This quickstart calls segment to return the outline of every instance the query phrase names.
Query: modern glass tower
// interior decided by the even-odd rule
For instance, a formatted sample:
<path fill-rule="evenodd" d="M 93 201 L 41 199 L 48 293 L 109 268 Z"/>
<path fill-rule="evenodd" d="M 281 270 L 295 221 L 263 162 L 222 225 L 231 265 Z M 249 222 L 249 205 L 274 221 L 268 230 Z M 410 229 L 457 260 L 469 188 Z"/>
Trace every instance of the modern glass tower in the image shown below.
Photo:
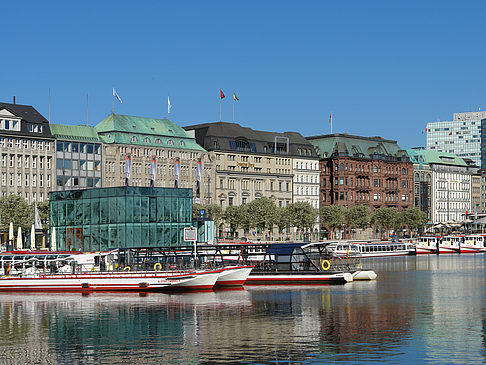
<path fill-rule="evenodd" d="M 427 123 L 427 150 L 432 150 L 442 152 L 453 153 L 459 157 L 472 160 L 479 168 L 486 167 L 486 112 L 477 112 L 454 113 L 453 117 L 453 121 L 445 121 L 431 122 Z"/>
<path fill-rule="evenodd" d="M 163 247 L 183 245 L 183 229 L 190 226 L 192 222 L 192 189 L 181 188 L 121 187 L 50 192 L 50 223 L 51 237 L 55 232 L 56 250 L 101 251 L 119 248 Z"/>

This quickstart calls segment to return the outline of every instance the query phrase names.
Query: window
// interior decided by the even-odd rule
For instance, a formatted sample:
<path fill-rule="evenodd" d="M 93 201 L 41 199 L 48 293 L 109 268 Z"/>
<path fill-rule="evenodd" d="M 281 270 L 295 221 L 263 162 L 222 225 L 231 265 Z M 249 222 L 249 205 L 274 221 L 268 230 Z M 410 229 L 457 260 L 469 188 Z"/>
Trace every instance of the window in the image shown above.
<path fill-rule="evenodd" d="M 56 145 L 56 151 L 58 152 L 62 152 L 63 150 L 63 142 L 57 142 Z"/>
<path fill-rule="evenodd" d="M 2 173 L 1 181 L 1 185 L 4 186 L 6 186 L 6 173 Z"/>
<path fill-rule="evenodd" d="M 19 149 L 21 148 L 21 141 L 20 139 L 16 139 L 16 143 L 15 141 L 16 145 L 16 148 Z"/>
<path fill-rule="evenodd" d="M 28 187 L 29 185 L 29 174 L 25 174 L 25 186 Z"/>
<path fill-rule="evenodd" d="M 33 169 L 37 168 L 37 158 L 36 156 L 32 156 L 32 167 Z"/>
<path fill-rule="evenodd" d="M 342 176 L 339 180 L 339 184 L 342 185 L 344 185 L 344 179 Z"/>
<path fill-rule="evenodd" d="M 374 183 L 373 181 L 374 187 L 378 187 L 378 179 L 374 179 Z"/>
<path fill-rule="evenodd" d="M 174 144 L 173 140 L 169 139 L 167 142 L 167 143 L 169 146 L 173 146 Z"/>
<path fill-rule="evenodd" d="M 9 167 L 12 167 L 13 169 L 14 165 L 14 155 L 9 155 Z"/>
<path fill-rule="evenodd" d="M 146 137 L 144 139 L 144 143 L 151 143 L 151 142 L 150 138 Z"/>
<path fill-rule="evenodd" d="M 156 144 L 162 144 L 162 142 L 160 138 L 157 138 L 155 141 Z"/>
<path fill-rule="evenodd" d="M 37 176 L 38 175 L 34 174 L 32 176 L 32 187 L 36 187 L 37 180 Z"/>
<path fill-rule="evenodd" d="M 23 156 L 19 155 L 17 157 L 17 167 L 20 168 L 22 167 L 22 157 Z"/>

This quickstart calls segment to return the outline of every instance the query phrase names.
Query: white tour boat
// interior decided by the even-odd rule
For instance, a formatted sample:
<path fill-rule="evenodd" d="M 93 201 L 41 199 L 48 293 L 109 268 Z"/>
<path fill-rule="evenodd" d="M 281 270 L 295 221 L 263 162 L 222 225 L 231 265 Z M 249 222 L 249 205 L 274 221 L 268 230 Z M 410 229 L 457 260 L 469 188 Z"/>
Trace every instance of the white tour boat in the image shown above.
<path fill-rule="evenodd" d="M 465 235 L 464 240 L 461 244 L 460 249 L 461 253 L 473 253 L 486 252 L 486 235 L 480 234 L 475 234 L 471 235 Z"/>
<path fill-rule="evenodd" d="M 440 239 L 438 247 L 439 247 L 438 252 L 439 254 L 460 253 L 460 248 L 464 237 L 460 235 L 448 235 L 450 236 L 445 236 Z"/>
<path fill-rule="evenodd" d="M 350 257 L 357 256 L 362 258 L 369 257 L 379 257 L 394 256 L 415 255 L 415 246 L 410 242 L 393 242 L 381 241 L 379 242 L 340 242 L 329 244 L 326 248 L 328 252 L 337 257 Z"/>
<path fill-rule="evenodd" d="M 439 236 L 420 236 L 415 246 L 417 255 L 418 254 L 436 254 L 438 249 L 439 242 L 441 237 Z"/>

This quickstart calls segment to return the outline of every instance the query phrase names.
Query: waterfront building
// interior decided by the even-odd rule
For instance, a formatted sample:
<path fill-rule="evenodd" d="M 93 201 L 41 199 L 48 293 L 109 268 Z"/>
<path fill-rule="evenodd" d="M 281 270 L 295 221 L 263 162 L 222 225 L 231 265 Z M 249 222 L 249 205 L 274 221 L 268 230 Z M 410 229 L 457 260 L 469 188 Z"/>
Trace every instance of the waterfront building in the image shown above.
<path fill-rule="evenodd" d="M 13 194 L 21 196 L 30 204 L 36 201 L 41 202 L 48 199 L 48 193 L 54 185 L 55 167 L 54 163 L 55 157 L 54 138 L 50 131 L 48 120 L 44 117 L 32 106 L 6 103 L 0 103 L 0 183 L 2 196 Z"/>
<path fill-rule="evenodd" d="M 220 122 L 213 122 L 184 127 L 204 149 L 210 152 L 216 168 L 215 175 L 215 201 L 224 210 L 229 206 L 246 204 L 257 198 L 267 197 L 274 201 L 277 207 L 285 207 L 295 201 L 306 201 L 318 209 L 318 184 L 316 171 L 318 159 L 313 147 L 303 136 L 295 132 L 287 132 L 281 133 L 256 130 L 234 123 Z M 220 237 L 229 232 L 229 228 L 221 224 L 218 228 Z"/>
<path fill-rule="evenodd" d="M 66 190 L 102 187 L 102 144 L 94 127 L 86 126 L 63 125 L 57 124 L 50 124 L 51 132 L 56 139 L 56 190 Z"/>
<path fill-rule="evenodd" d="M 479 168 L 486 167 L 486 111 L 475 112 L 453 113 L 453 121 L 440 121 L 427 123 L 427 149 L 435 151 L 452 153 L 461 158 L 470 158 Z"/>
<path fill-rule="evenodd" d="M 212 203 L 214 184 L 214 168 L 207 152 L 183 129 L 169 120 L 113 114 L 97 124 L 94 128 L 103 144 L 102 151 L 103 160 L 102 181 L 102 187 L 131 186 L 151 186 L 153 181 L 154 187 L 175 187 L 192 189 L 195 202 Z"/>
<path fill-rule="evenodd" d="M 408 149 L 407 152 L 413 164 L 414 182 L 415 206 L 419 208 L 426 213 L 430 223 L 435 224 L 456 221 L 463 221 L 467 213 L 471 211 L 471 176 L 473 172 L 466 162 L 461 158 L 451 153 L 442 152 L 422 149 Z"/>
<path fill-rule="evenodd" d="M 55 234 L 56 250 L 103 251 L 119 248 L 133 248 L 174 246 L 183 245 L 183 229 L 192 225 L 192 190 L 187 188 L 129 187 L 124 187 L 98 188 L 79 190 L 58 191 L 50 193 L 50 225 L 51 235 Z"/>
<path fill-rule="evenodd" d="M 402 210 L 413 205 L 412 194 L 412 165 L 409 160 L 407 153 L 399 147 L 396 141 L 384 139 L 380 137 L 367 137 L 350 135 L 345 133 L 306 137 L 309 142 L 313 144 L 317 153 L 320 157 L 321 206 L 342 205 L 350 208 L 356 205 L 367 205 L 373 210 L 382 207 L 395 207 Z"/>
<path fill-rule="evenodd" d="M 481 213 L 486 213 L 486 169 L 481 169 L 477 172 L 481 174 Z"/>

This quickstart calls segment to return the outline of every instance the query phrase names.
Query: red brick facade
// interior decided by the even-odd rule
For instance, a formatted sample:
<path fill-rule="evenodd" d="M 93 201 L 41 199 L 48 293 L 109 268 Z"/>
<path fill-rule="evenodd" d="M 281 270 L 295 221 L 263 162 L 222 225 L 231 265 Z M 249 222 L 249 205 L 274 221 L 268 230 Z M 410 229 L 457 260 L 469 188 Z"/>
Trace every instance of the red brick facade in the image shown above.
<path fill-rule="evenodd" d="M 337 156 L 320 160 L 321 206 L 334 205 L 343 205 L 347 207 L 352 207 L 356 205 L 368 205 L 373 210 L 382 207 L 396 207 L 400 210 L 413 206 L 413 164 L 409 162 L 397 162 L 375 159 L 362 159 L 345 156 Z"/>

